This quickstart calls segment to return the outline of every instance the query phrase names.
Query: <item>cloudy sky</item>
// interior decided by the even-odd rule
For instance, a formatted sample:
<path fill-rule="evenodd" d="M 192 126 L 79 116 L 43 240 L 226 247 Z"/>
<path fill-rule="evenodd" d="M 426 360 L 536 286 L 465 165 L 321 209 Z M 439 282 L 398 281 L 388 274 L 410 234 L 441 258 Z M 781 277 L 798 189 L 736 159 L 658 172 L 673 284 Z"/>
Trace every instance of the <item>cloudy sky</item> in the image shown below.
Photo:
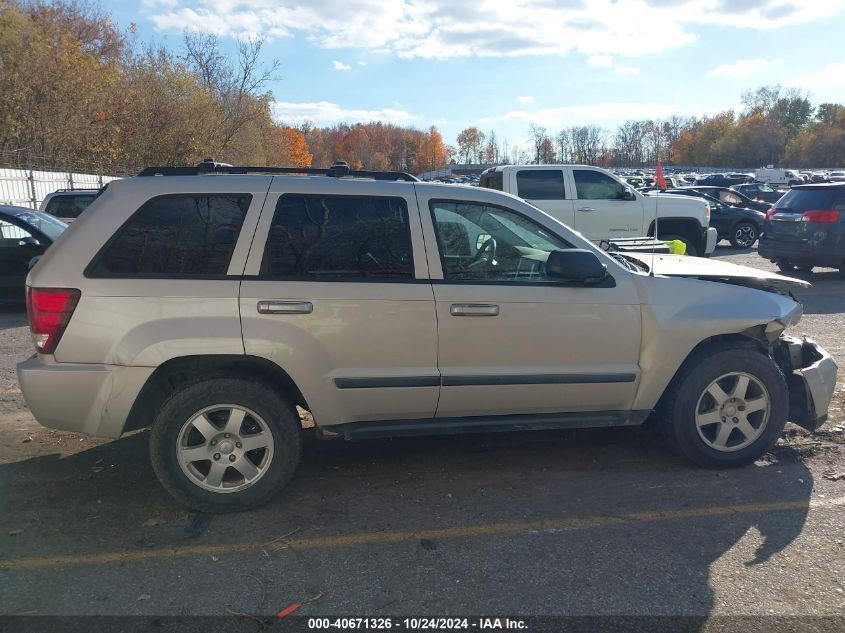
<path fill-rule="evenodd" d="M 437 124 L 450 144 L 460 130 L 472 124 L 518 142 L 526 137 L 530 122 L 541 124 L 553 132 L 566 125 L 595 124 L 610 128 L 627 119 L 710 113 L 738 105 L 744 89 L 777 83 L 807 90 L 814 102 L 845 101 L 845 0 L 205 0 L 201 3 L 181 0 L 122 0 L 109 4 L 120 23 L 137 22 L 140 39 L 178 48 L 184 29 L 218 33 L 230 47 L 236 37 L 264 36 L 268 57 L 280 60 L 279 79 L 270 85 L 276 100 L 274 111 L 280 121 L 296 122 L 309 119 L 320 125 L 346 121 L 384 120 L 421 127 Z"/>

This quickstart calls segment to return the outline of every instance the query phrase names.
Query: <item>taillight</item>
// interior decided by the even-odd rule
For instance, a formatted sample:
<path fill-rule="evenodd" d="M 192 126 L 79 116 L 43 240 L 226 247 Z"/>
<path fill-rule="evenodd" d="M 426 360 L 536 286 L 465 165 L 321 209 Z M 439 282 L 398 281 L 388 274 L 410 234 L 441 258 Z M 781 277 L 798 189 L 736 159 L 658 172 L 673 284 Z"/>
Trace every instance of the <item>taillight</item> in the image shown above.
<path fill-rule="evenodd" d="M 776 208 L 772 207 L 766 212 L 765 216 L 765 220 L 770 220 L 772 217 L 776 212 Z"/>
<path fill-rule="evenodd" d="M 802 221 L 820 223 L 835 223 L 839 221 L 840 212 L 836 210 L 811 210 L 803 213 Z"/>
<path fill-rule="evenodd" d="M 38 352 L 48 354 L 53 353 L 75 309 L 81 294 L 78 289 L 44 288 L 29 288 L 27 294 L 27 308 L 33 340 Z"/>

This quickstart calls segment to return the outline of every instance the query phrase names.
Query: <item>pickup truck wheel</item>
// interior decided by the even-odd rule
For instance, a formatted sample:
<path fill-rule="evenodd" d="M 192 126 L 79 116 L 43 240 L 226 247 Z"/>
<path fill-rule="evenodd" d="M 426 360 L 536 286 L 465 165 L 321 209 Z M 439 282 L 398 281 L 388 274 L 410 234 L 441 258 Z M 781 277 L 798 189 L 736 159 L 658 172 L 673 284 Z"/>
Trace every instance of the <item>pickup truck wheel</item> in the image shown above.
<path fill-rule="evenodd" d="M 258 383 L 237 379 L 214 378 L 191 384 L 177 391 L 166 400 L 153 421 L 150 439 L 150 451 L 153 468 L 166 490 L 181 503 L 197 511 L 217 513 L 246 510 L 264 504 L 289 481 L 298 464 L 301 447 L 301 425 L 295 409 L 273 390 Z"/>
<path fill-rule="evenodd" d="M 680 241 L 684 243 L 686 247 L 686 255 L 693 256 L 698 256 L 698 251 L 695 245 L 689 238 L 680 235 L 668 234 L 667 235 L 663 235 L 658 239 L 665 241 L 676 240 Z"/>
<path fill-rule="evenodd" d="M 758 230 L 756 225 L 750 222 L 739 222 L 733 227 L 731 235 L 729 239 L 731 244 L 734 248 L 751 248 L 758 238 Z"/>
<path fill-rule="evenodd" d="M 674 383 L 668 400 L 666 413 L 670 416 L 670 427 L 680 450 L 690 460 L 703 467 L 720 468 L 744 465 L 760 457 L 773 445 L 784 429 L 788 410 L 788 390 L 782 371 L 769 357 L 751 348 L 741 347 L 701 356 L 687 367 Z"/>

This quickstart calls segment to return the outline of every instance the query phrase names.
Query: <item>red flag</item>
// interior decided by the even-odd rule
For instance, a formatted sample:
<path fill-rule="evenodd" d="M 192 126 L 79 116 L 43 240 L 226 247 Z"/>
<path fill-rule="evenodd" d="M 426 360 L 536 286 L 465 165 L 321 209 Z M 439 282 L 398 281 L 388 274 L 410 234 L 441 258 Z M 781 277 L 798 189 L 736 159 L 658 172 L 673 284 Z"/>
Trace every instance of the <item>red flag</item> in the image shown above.
<path fill-rule="evenodd" d="M 661 162 L 658 159 L 654 178 L 656 186 L 661 189 L 666 189 L 667 187 Z"/>

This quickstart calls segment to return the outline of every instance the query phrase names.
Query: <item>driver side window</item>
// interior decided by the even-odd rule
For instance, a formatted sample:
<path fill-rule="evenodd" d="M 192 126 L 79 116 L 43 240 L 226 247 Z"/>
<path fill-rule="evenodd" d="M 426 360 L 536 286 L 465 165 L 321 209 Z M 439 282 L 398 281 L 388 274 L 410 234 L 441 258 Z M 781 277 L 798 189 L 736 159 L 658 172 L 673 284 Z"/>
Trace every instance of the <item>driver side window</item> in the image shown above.
<path fill-rule="evenodd" d="M 576 186 L 578 200 L 622 200 L 624 195 L 625 187 L 620 182 L 605 174 L 597 171 L 584 169 L 574 169 L 573 173 Z"/>
<path fill-rule="evenodd" d="M 545 263 L 551 251 L 572 248 L 567 242 L 519 213 L 501 207 L 469 202 L 447 201 L 431 201 L 430 207 L 441 258 L 445 279 L 465 281 L 542 282 L 556 281 L 545 276 Z"/>

